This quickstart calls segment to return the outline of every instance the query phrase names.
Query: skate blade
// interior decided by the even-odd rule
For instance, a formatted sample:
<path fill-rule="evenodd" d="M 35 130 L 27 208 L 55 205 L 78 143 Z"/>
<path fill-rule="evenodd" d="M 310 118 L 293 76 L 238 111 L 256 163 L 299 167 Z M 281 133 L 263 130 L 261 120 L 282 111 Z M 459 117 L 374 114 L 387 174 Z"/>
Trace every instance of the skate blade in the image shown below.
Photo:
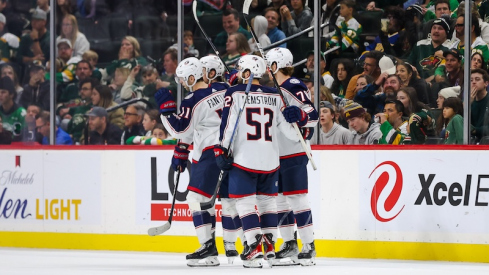
<path fill-rule="evenodd" d="M 248 268 L 263 268 L 262 257 L 258 257 L 260 258 L 255 258 L 251 260 L 244 260 L 243 263 L 243 267 Z"/>
<path fill-rule="evenodd" d="M 237 258 L 233 256 L 231 257 L 227 257 L 228 263 L 229 264 L 233 264 L 235 259 Z"/>
<path fill-rule="evenodd" d="M 212 256 L 202 259 L 196 259 L 188 260 L 187 265 L 190 267 L 208 267 L 219 266 L 220 264 L 219 260 L 218 260 L 217 256 Z"/>
<path fill-rule="evenodd" d="M 301 266 L 311 266 L 316 265 L 315 258 L 310 258 L 312 259 L 303 259 L 299 260 Z"/>
<path fill-rule="evenodd" d="M 299 260 L 298 262 L 297 256 L 292 256 L 294 257 L 289 257 L 278 259 L 274 259 L 273 264 L 275 266 L 295 266 L 300 265 Z"/>

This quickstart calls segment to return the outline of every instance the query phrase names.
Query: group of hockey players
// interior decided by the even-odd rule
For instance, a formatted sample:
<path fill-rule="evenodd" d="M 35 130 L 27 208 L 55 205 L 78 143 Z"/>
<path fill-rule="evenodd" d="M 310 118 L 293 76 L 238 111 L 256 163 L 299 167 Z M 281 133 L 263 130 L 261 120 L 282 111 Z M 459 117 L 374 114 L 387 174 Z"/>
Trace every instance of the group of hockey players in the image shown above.
<path fill-rule="evenodd" d="M 311 210 L 307 199 L 308 185 L 307 167 L 308 159 L 299 139 L 311 139 L 313 127 L 318 123 L 318 114 L 310 100 L 310 93 L 303 82 L 292 76 L 292 53 L 286 48 L 274 48 L 268 52 L 264 58 L 254 55 L 243 55 L 237 63 L 237 74 L 238 84 L 231 86 L 224 81 L 225 67 L 217 56 L 207 56 L 199 59 L 192 57 L 182 60 L 177 67 L 176 74 L 180 82 L 189 93 L 182 101 L 178 114 L 174 97 L 169 90 L 162 88 L 155 94 L 164 126 L 172 136 L 179 139 L 172 160 L 172 169 L 183 173 L 187 164 L 190 144 L 193 144 L 192 164 L 187 199 L 201 248 L 186 257 L 190 266 L 219 266 L 215 237 L 216 212 L 214 207 L 203 211 L 198 205 L 209 201 L 214 194 L 221 170 L 225 176 L 218 193 L 222 206 L 222 219 L 224 247 L 229 261 L 238 256 L 235 243 L 239 236 L 244 248 L 240 256 L 244 267 L 262 267 L 263 258 L 271 265 L 315 265 L 315 251 Z M 282 93 L 273 88 L 260 85 L 259 80 L 266 74 L 275 77 Z M 284 243 L 279 251 L 274 252 L 279 229 Z M 303 250 L 299 251 L 295 230 L 296 226 Z M 300 128 L 301 135 L 293 128 L 294 123 Z"/>

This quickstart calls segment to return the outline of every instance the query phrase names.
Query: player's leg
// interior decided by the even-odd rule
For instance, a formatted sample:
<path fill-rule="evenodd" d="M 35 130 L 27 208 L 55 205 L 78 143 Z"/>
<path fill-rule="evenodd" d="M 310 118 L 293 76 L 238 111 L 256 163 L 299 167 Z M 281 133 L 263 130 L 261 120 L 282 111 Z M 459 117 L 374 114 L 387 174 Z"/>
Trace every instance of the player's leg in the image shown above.
<path fill-rule="evenodd" d="M 241 221 L 239 217 L 238 213 L 236 209 L 236 203 L 235 199 L 225 198 L 221 198 L 222 210 L 222 215 L 223 237 L 224 245 L 226 256 L 228 258 L 228 262 L 232 263 L 235 257 L 239 255 L 236 249 L 235 243 L 238 237 L 243 241 L 243 233 Z"/>
<path fill-rule="evenodd" d="M 262 267 L 261 259 L 263 258 L 262 243 L 262 233 L 260 227 L 260 220 L 255 208 L 257 203 L 256 196 L 256 174 L 242 170 L 234 166 L 229 172 L 229 189 L 230 197 L 236 198 L 236 208 L 242 223 L 242 226 L 246 243 L 243 252 L 240 256 L 243 261 L 244 267 Z"/>
<path fill-rule="evenodd" d="M 278 222 L 276 198 L 278 190 L 278 171 L 267 174 L 259 174 L 258 178 L 257 189 L 257 209 L 260 215 L 260 224 L 263 235 L 263 242 L 265 257 L 265 259 L 270 261 L 275 258 L 275 247 L 274 247 L 278 234 L 277 226 Z"/>

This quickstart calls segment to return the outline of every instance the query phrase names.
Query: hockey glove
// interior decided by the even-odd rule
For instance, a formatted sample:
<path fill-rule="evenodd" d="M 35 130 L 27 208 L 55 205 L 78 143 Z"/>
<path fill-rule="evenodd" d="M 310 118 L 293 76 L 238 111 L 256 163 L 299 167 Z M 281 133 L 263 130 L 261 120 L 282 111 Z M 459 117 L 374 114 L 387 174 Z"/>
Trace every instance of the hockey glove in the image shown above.
<path fill-rule="evenodd" d="M 237 76 L 238 70 L 234 69 L 232 69 L 229 73 L 227 72 L 225 73 L 225 77 L 228 82 L 231 86 L 238 84 L 237 82 L 238 80 Z"/>
<path fill-rule="evenodd" d="M 311 139 L 313 136 L 314 132 L 314 128 L 309 127 L 305 127 L 300 129 L 301 131 L 302 137 L 303 135 L 304 140 L 311 140 Z"/>
<path fill-rule="evenodd" d="M 188 151 L 185 146 L 180 144 L 175 147 L 174 154 L 172 158 L 172 162 L 171 165 L 173 170 L 176 171 L 180 170 L 180 172 L 184 172 L 187 165 L 189 153 L 189 149 Z"/>
<path fill-rule="evenodd" d="M 290 123 L 294 123 L 297 122 L 298 126 L 301 127 L 305 125 L 308 121 L 308 118 L 307 114 L 303 110 L 296 106 L 287 106 L 282 112 L 284 116 L 286 121 Z"/>
<path fill-rule="evenodd" d="M 230 170 L 234 161 L 233 157 L 228 157 L 228 153 L 227 149 L 219 145 L 215 145 L 214 150 L 215 155 L 217 164 L 220 169 L 226 171 Z"/>
<path fill-rule="evenodd" d="M 164 88 L 160 88 L 155 94 L 154 96 L 157 103 L 159 107 L 160 113 L 166 116 L 176 112 L 176 104 L 171 93 L 168 89 Z"/>

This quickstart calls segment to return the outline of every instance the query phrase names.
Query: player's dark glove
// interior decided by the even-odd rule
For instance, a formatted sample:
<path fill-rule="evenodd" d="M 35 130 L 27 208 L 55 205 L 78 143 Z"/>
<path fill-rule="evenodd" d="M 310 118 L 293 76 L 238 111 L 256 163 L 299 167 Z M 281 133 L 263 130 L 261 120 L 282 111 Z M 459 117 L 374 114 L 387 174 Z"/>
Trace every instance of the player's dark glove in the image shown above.
<path fill-rule="evenodd" d="M 176 171 L 180 170 L 180 172 L 184 172 L 186 168 L 188 160 L 189 152 L 189 150 L 185 149 L 189 146 L 182 143 L 181 143 L 176 146 L 174 150 L 174 154 L 172 158 L 172 161 L 171 166 L 174 171 Z"/>
<path fill-rule="evenodd" d="M 176 104 L 171 93 L 168 89 L 164 88 L 160 88 L 155 94 L 154 96 L 157 103 L 159 107 L 160 113 L 166 116 L 176 112 Z"/>
<path fill-rule="evenodd" d="M 305 141 L 306 140 L 310 140 L 313 136 L 314 132 L 314 128 L 308 127 L 302 127 L 304 128 L 300 128 L 301 133 Z"/>
<path fill-rule="evenodd" d="M 215 145 L 214 150 L 215 155 L 217 164 L 220 169 L 226 171 L 231 169 L 233 164 L 234 160 L 232 157 L 228 156 L 228 150 L 225 148 L 219 145 Z"/>
<path fill-rule="evenodd" d="M 308 118 L 307 114 L 303 110 L 296 106 L 287 106 L 282 112 L 284 116 L 286 121 L 290 123 L 294 123 L 297 122 L 298 126 L 301 127 L 305 125 L 308 121 Z"/>
<path fill-rule="evenodd" d="M 232 86 L 232 85 L 236 85 L 238 80 L 237 76 L 238 70 L 234 69 L 232 69 L 229 73 L 227 72 L 225 73 L 225 77 L 228 83 Z"/>

